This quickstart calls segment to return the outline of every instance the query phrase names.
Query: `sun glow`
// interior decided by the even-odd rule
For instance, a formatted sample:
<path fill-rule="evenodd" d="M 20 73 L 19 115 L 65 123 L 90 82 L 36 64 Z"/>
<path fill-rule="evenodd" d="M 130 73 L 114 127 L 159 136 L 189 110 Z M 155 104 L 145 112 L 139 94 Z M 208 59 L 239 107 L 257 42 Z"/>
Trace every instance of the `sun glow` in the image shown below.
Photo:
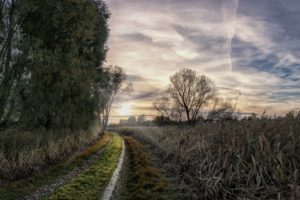
<path fill-rule="evenodd" d="M 120 114 L 123 115 L 129 115 L 131 110 L 131 105 L 127 103 L 123 103 L 121 106 L 120 110 L 119 111 Z"/>

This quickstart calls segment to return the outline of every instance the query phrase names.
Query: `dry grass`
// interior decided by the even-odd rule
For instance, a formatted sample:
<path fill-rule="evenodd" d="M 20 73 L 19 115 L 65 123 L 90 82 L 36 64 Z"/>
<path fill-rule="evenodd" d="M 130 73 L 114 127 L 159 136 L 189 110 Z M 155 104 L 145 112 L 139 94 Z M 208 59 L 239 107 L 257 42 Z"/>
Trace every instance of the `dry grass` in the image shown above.
<path fill-rule="evenodd" d="M 48 197 L 44 198 L 45 199 L 59 200 L 64 199 L 81 199 L 96 200 L 100 198 L 105 188 L 109 182 L 114 171 L 117 166 L 119 158 L 122 148 L 122 140 L 120 136 L 116 134 L 113 134 L 113 140 L 111 145 L 106 149 L 92 166 L 85 171 L 84 171 L 73 178 L 68 182 L 57 189 Z"/>
<path fill-rule="evenodd" d="M 176 177 L 178 195 L 180 199 L 300 199 L 300 178 L 299 174 L 300 162 L 300 117 L 299 116 L 275 120 L 264 119 L 260 120 L 237 121 L 222 123 L 206 123 L 200 124 L 194 127 L 180 127 L 172 126 L 166 127 L 122 128 L 120 131 L 124 134 L 131 135 L 140 140 L 151 145 L 151 149 L 157 154 L 170 176 Z"/>
<path fill-rule="evenodd" d="M 123 171 L 123 177 L 122 187 L 123 187 L 115 199 L 122 200 L 147 200 L 151 199 L 164 200 L 171 199 L 170 191 L 167 182 L 159 169 L 155 167 L 153 162 L 151 158 L 148 153 L 147 149 L 140 143 L 136 140 L 131 137 L 124 137 L 128 151 L 128 157 L 127 166 L 125 166 L 126 170 L 127 171 Z"/>
<path fill-rule="evenodd" d="M 84 164 L 91 156 L 105 148 L 106 145 L 108 145 L 112 137 L 111 134 L 106 133 L 97 141 L 92 145 L 88 147 L 84 150 L 74 154 L 68 159 L 58 163 L 44 170 L 40 173 L 35 174 L 35 175 L 28 178 L 17 181 L 12 181 L 0 187 L 0 200 L 20 199 L 23 197 L 31 195 L 35 191 L 39 188 L 47 185 L 53 181 L 58 179 L 68 174 L 78 167 L 81 168 Z"/>
<path fill-rule="evenodd" d="M 15 180 L 30 176 L 34 173 L 37 172 L 46 167 L 53 164 L 80 149 L 96 140 L 99 136 L 98 133 L 99 127 L 95 126 L 87 131 L 81 131 L 73 132 L 70 130 L 58 131 L 60 132 L 50 131 L 47 132 L 38 130 L 30 132 L 26 132 L 14 129 L 2 131 L 0 133 L 0 183 L 4 181 Z"/>

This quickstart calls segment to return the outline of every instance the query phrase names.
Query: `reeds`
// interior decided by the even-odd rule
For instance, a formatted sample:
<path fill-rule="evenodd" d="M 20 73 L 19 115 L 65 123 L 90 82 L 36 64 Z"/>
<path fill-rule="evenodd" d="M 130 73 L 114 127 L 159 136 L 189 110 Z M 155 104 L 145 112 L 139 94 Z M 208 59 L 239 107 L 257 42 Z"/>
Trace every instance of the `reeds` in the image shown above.
<path fill-rule="evenodd" d="M 177 190 L 182 199 L 300 199 L 300 178 L 299 174 L 300 162 L 300 118 L 296 116 L 273 120 L 267 119 L 262 119 L 213 123 L 203 123 L 193 127 L 184 127 L 174 126 L 150 128 L 123 128 L 122 132 L 133 136 L 151 145 L 151 149 L 159 156 L 161 162 L 169 173 L 171 177 L 175 177 L 177 181 Z"/>

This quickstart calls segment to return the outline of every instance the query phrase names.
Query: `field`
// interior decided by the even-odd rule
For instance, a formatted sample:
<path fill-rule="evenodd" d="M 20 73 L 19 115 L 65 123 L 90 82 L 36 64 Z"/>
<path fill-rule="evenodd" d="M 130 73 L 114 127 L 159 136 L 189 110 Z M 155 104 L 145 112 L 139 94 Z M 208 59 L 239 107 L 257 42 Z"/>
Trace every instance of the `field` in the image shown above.
<path fill-rule="evenodd" d="M 131 136 L 147 145 L 154 155 L 156 155 L 161 166 L 167 173 L 168 178 L 173 181 L 175 186 L 177 199 L 300 199 L 300 178 L 299 174 L 300 158 L 300 117 L 290 115 L 286 118 L 273 120 L 269 119 L 252 119 L 240 121 L 235 121 L 215 123 L 201 123 L 193 127 L 185 126 L 143 127 L 121 127 L 113 129 L 125 135 Z"/>
<path fill-rule="evenodd" d="M 2 145 L 14 144 L 17 150 L 2 153 L 7 158 L 0 161 L 10 163 L 10 168 L 2 168 L 2 176 L 5 177 L 0 188 L 1 199 L 16 199 L 20 197 L 41 197 L 49 199 L 72 199 L 76 197 L 84 196 L 90 199 L 99 199 L 110 180 L 119 160 L 121 149 L 121 141 L 124 140 L 126 149 L 125 161 L 121 169 L 121 175 L 117 181 L 117 185 L 112 198 L 120 200 L 132 199 L 160 199 L 164 200 L 175 199 L 181 200 L 192 199 L 300 199 L 300 179 L 299 175 L 300 157 L 300 115 L 290 115 L 284 118 L 270 119 L 265 118 L 259 119 L 255 118 L 218 122 L 200 122 L 193 126 L 187 125 L 112 127 L 111 131 L 121 134 L 106 134 L 98 140 L 96 134 L 77 135 L 77 140 L 67 140 L 67 134 L 56 141 L 53 133 L 47 143 L 43 143 L 40 137 L 32 138 L 29 133 L 23 142 L 9 135 L 1 135 L 5 139 Z M 35 155 L 37 159 L 30 159 L 22 156 Z M 49 143 L 52 139 L 57 148 L 50 147 Z M 82 148 L 87 144 L 96 139 L 92 145 Z M 14 168 L 13 161 L 20 158 Z M 50 159 L 49 155 L 57 155 Z M 57 151 L 62 153 L 53 154 Z M 33 154 L 29 152 L 39 152 Z"/>

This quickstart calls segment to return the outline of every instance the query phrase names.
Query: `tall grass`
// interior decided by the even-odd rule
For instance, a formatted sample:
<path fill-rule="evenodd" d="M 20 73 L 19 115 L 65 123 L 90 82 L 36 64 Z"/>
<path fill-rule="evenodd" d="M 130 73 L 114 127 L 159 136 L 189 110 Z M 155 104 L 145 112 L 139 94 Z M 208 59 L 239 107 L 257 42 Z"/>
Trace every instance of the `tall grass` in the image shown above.
<path fill-rule="evenodd" d="M 120 131 L 127 135 L 131 135 L 151 145 L 151 149 L 158 155 L 163 166 L 172 177 L 176 178 L 178 195 L 182 199 L 300 199 L 300 178 L 299 174 L 300 162 L 300 117 L 290 116 L 284 119 L 271 120 L 267 119 L 242 121 L 236 121 L 221 123 L 205 123 L 192 127 L 184 127 L 172 126 L 166 127 L 122 128 Z"/>
<path fill-rule="evenodd" d="M 17 129 L 3 130 L 0 133 L 0 183 L 4 181 L 19 179 L 29 176 L 45 167 L 54 163 L 64 158 L 68 155 L 77 150 L 94 141 L 98 136 L 100 128 L 95 125 L 86 131 L 78 131 L 74 132 L 70 130 L 56 131 L 46 131 L 42 130 L 28 131 L 22 131 Z"/>

